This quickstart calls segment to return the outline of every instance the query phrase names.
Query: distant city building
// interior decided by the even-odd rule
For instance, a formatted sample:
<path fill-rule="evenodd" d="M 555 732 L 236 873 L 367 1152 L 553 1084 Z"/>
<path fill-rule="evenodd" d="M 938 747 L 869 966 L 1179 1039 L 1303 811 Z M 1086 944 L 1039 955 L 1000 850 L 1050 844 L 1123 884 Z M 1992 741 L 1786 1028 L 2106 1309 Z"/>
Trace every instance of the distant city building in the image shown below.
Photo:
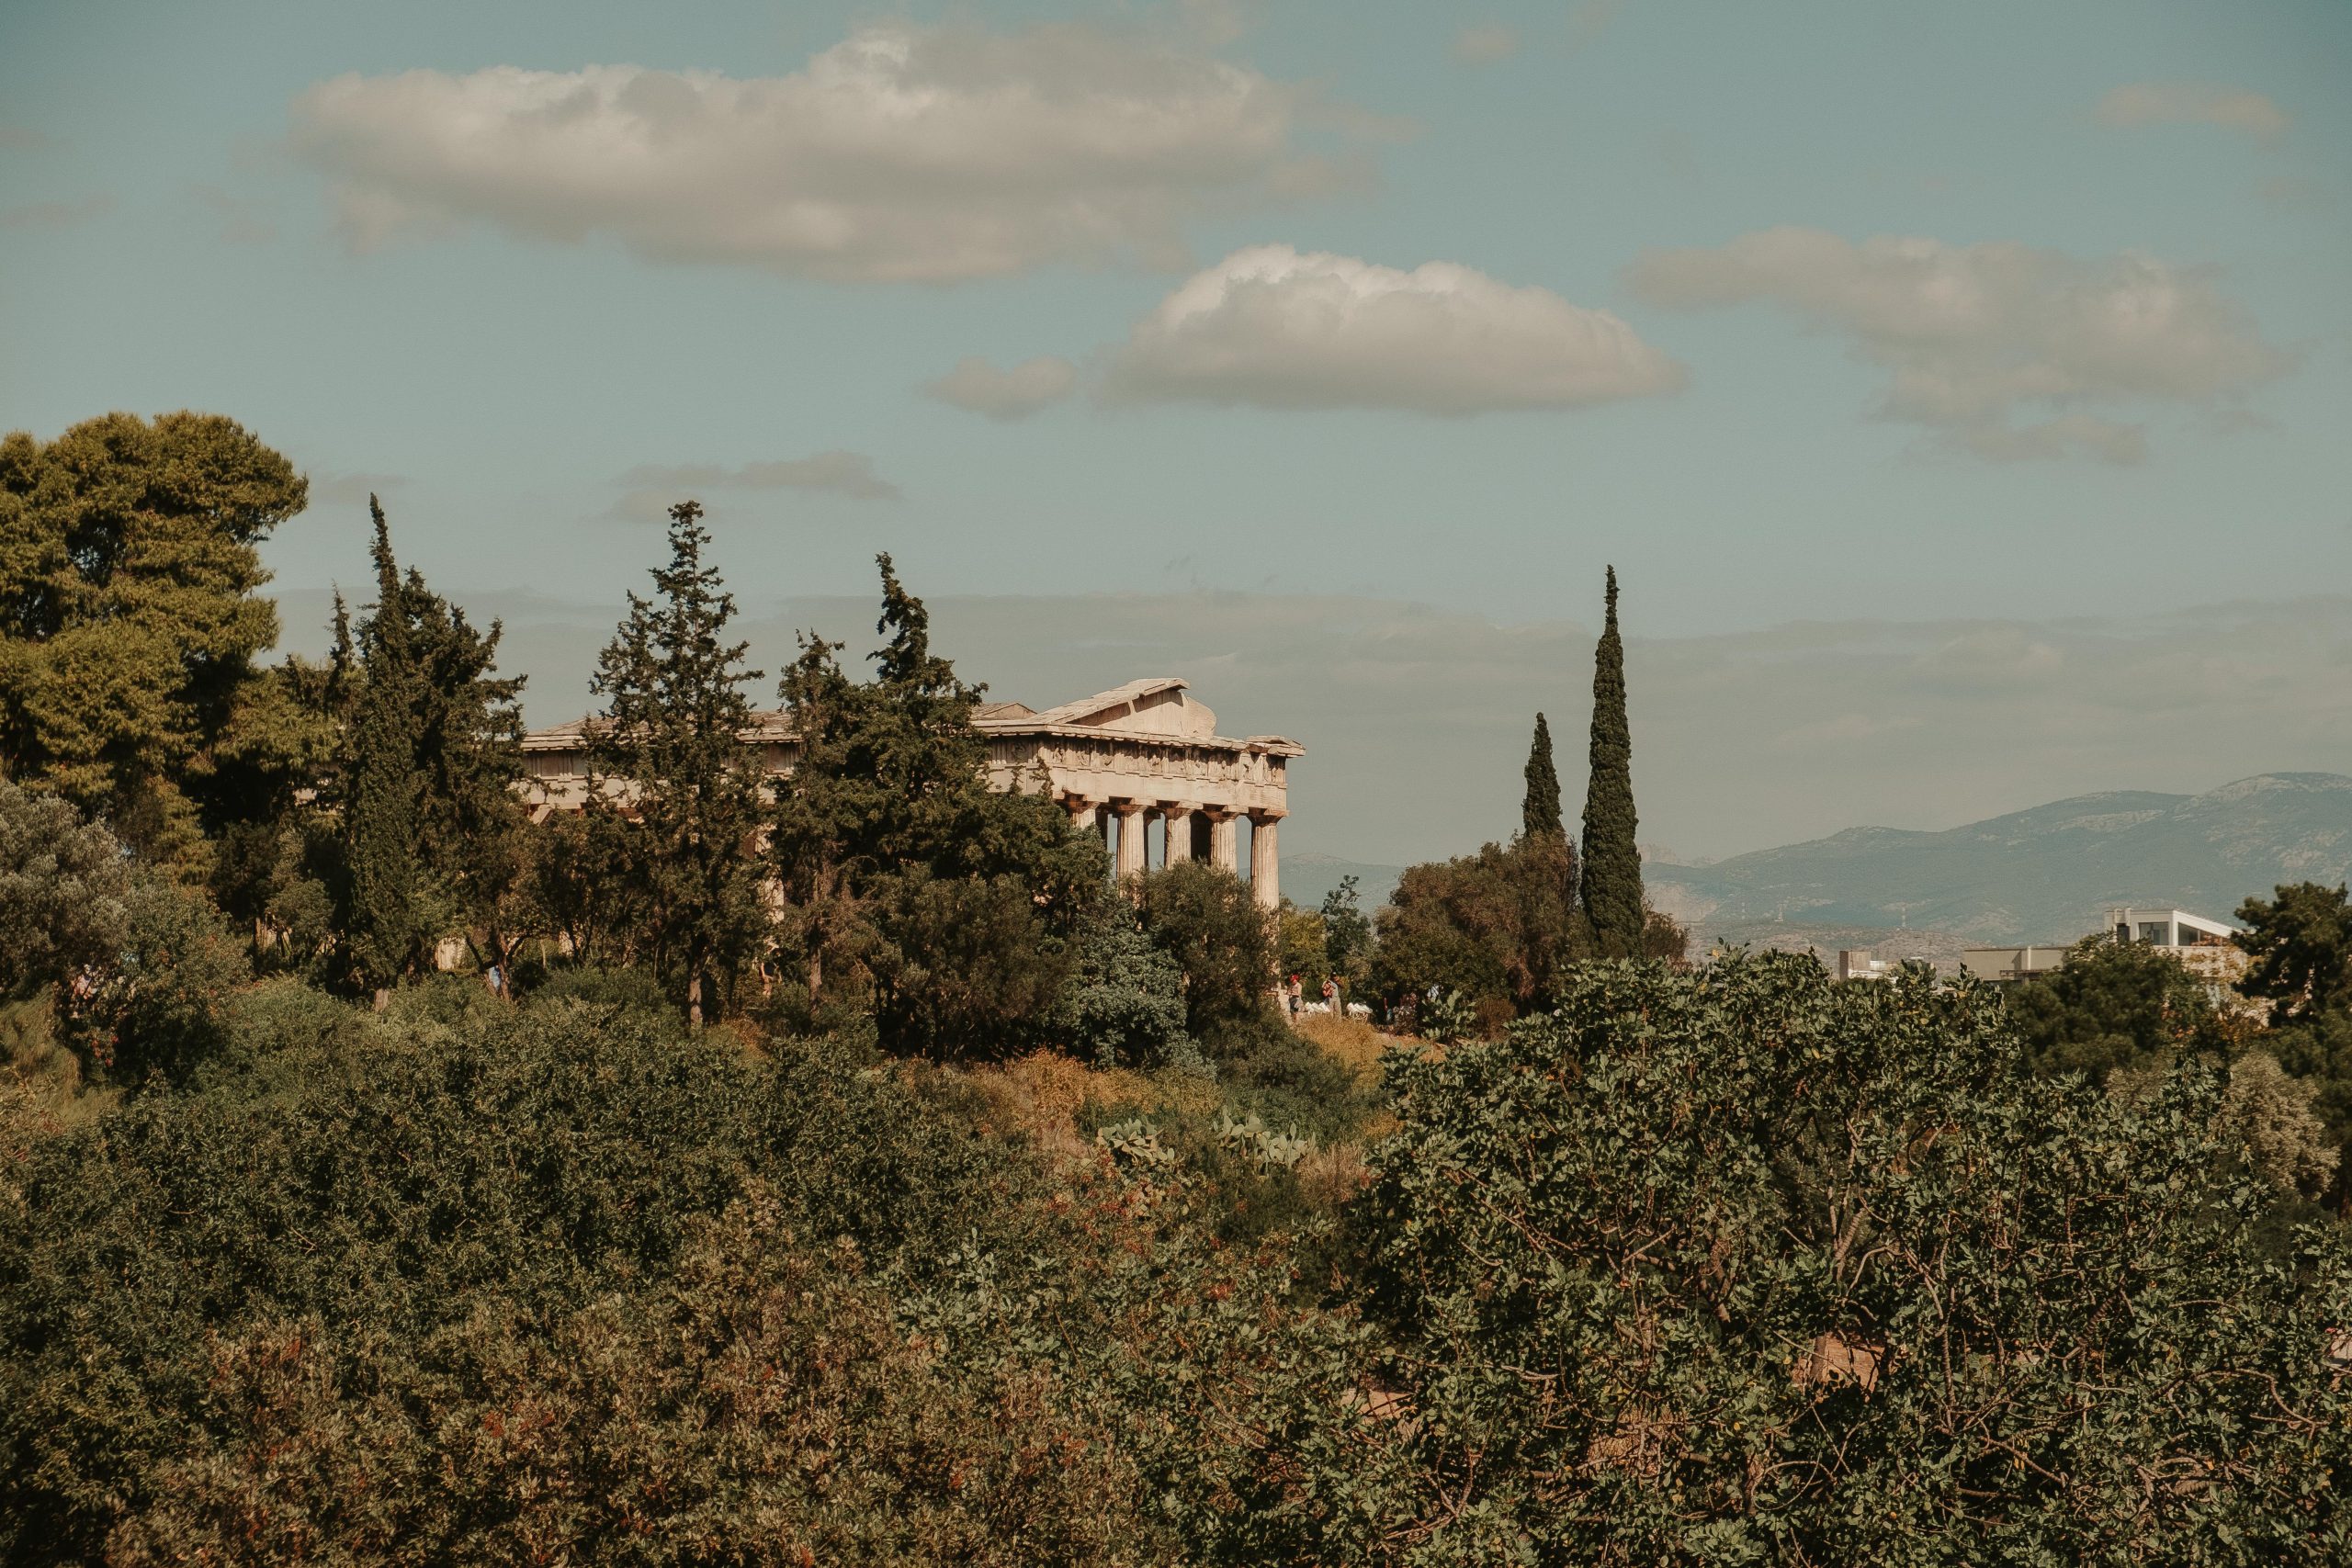
<path fill-rule="evenodd" d="M 1888 980 L 1893 978 L 1905 964 L 1928 962 L 1923 957 L 1915 955 L 1895 963 L 1876 958 L 1872 949 L 1845 949 L 1838 952 L 1832 968 L 1835 977 L 1840 980 Z"/>
<path fill-rule="evenodd" d="M 1977 978 L 2007 984 L 2041 977 L 2063 966 L 2069 950 L 2065 946 L 2025 945 L 2010 947 L 1969 948 L 1963 951 L 1962 961 L 1967 972 Z"/>
<path fill-rule="evenodd" d="M 2243 976 L 2251 957 L 2231 941 L 2238 928 L 2176 908 L 2115 908 L 2107 911 L 2106 932 L 2115 941 L 2153 946 L 2173 957 L 2217 995 Z"/>
<path fill-rule="evenodd" d="M 2093 933 L 2115 942 L 2151 946 L 2179 963 L 2219 1000 L 2245 970 L 2249 956 L 2232 942 L 2236 927 L 2175 908 L 2110 907 L 2101 931 Z M 2005 984 L 2040 978 L 2064 966 L 2070 946 L 2027 945 L 1965 949 L 1962 957 L 1967 972 L 1979 978 Z"/>

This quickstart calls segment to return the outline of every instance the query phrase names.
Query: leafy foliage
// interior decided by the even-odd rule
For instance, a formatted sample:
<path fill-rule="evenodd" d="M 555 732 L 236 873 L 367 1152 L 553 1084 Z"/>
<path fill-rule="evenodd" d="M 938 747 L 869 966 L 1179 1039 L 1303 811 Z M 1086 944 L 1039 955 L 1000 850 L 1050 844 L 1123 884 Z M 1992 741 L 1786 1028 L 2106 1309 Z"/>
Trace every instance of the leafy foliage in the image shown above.
<path fill-rule="evenodd" d="M 1262 1036 L 1263 1030 L 1285 1028 L 1272 1016 L 1270 994 L 1277 955 L 1272 922 L 1247 885 L 1231 872 L 1205 862 L 1184 862 L 1145 875 L 1137 886 L 1142 924 L 1155 944 L 1171 956 L 1184 976 L 1185 1031 L 1214 1055 L 1233 1055 Z"/>
<path fill-rule="evenodd" d="M 1574 854 L 1565 836 L 1541 835 L 1505 846 L 1489 843 L 1474 855 L 1409 867 L 1378 916 L 1379 941 L 1373 964 L 1374 985 L 1394 1005 L 1438 987 L 1470 1002 L 1498 1001 L 1519 1012 L 1547 1006 L 1579 950 L 1573 889 Z"/>
<path fill-rule="evenodd" d="M 1366 1288 L 1401 1338 L 1393 1377 L 1408 1387 L 1426 1511 L 1413 1556 L 1423 1562 L 2333 1562 L 2352 1549 L 2352 1528 L 2326 1476 L 2352 1457 L 2352 1397 L 2330 1356 L 2352 1306 L 2352 1255 L 2335 1228 L 2301 1230 L 2282 1267 L 2261 1235 L 2274 1194 L 2222 1141 L 2221 1085 L 2208 1069 L 2184 1066 L 2142 1103 L 2021 1074 L 1995 996 L 1913 973 L 1888 986 L 1838 987 L 1806 956 L 1732 957 L 1687 976 L 1655 964 L 1591 964 L 1576 971 L 1557 1015 L 1519 1024 L 1505 1041 L 1397 1065 L 1399 1134 L 1377 1148 L 1365 1225 L 1375 1265 Z"/>
<path fill-rule="evenodd" d="M 307 484 L 288 461 L 228 418 L 181 412 L 151 420 L 119 412 L 78 423 L 46 444 L 18 431 L 0 439 L 0 750 L 18 782 L 65 798 L 176 873 L 198 879 L 209 868 L 208 837 L 254 815 L 243 768 L 223 766 L 228 752 L 251 750 L 250 706 L 267 694 L 254 661 L 277 637 L 274 606 L 255 592 L 268 580 L 256 547 L 306 503 Z"/>
<path fill-rule="evenodd" d="M 239 1010 L 248 1048 L 194 1093 L 144 1097 L 96 1129 L 45 1141 L 0 1232 L 0 1556 L 19 1562 L 293 1557 L 329 1562 L 505 1562 L 534 1555 L 641 1562 L 1317 1561 L 1363 1555 L 1379 1516 L 1360 1488 L 1324 1485 L 1379 1437 L 1350 1402 L 1363 1337 L 1344 1319 L 1296 1303 L 1281 1254 L 1219 1249 L 1189 1225 L 1170 1191 L 1096 1168 L 1054 1180 L 854 1057 L 813 1043 L 754 1062 L 714 1032 L 681 1038 L 667 1017 L 567 1001 L 508 1009 L 474 987 L 419 987 L 371 1017 L 278 985 Z"/>
<path fill-rule="evenodd" d="M 812 1020 L 857 1005 L 869 1006 L 888 1044 L 931 1055 L 992 1054 L 1035 1042 L 1044 1031 L 1069 966 L 1068 942 L 1102 892 L 1107 871 L 1099 842 L 1073 831 L 1064 810 L 1039 792 L 992 788 L 987 746 L 972 721 L 983 688 L 965 683 L 930 644 L 928 611 L 879 556 L 883 594 L 873 680 L 855 682 L 838 663 L 840 645 L 808 633 L 780 687 L 802 750 L 792 774 L 777 783 L 769 852 L 786 905 L 778 939 L 802 972 Z"/>
<path fill-rule="evenodd" d="M 2233 940 L 2253 958 L 2239 987 L 2248 995 L 2271 1000 L 2281 1019 L 2296 1020 L 2345 1011 L 2352 1002 L 2352 901 L 2345 887 L 2305 883 L 2277 887 L 2274 899 L 2247 898 L 2236 913 L 2245 930 Z"/>
<path fill-rule="evenodd" d="M 63 800 L 32 795 L 10 781 L 0 779 L 0 998 L 23 999 L 48 987 L 65 987 L 77 976 L 109 963 L 126 934 L 130 875 L 121 846 L 101 825 L 86 822 Z"/>
<path fill-rule="evenodd" d="M 2025 1047 L 2027 1064 L 2036 1073 L 2085 1072 L 2101 1082 L 2111 1070 L 2162 1066 L 2181 1053 L 2219 1055 L 2230 1044 L 2227 1031 L 2204 989 L 2177 960 L 2144 945 L 2093 936 L 2075 945 L 2062 966 L 2049 976 L 2017 985 L 2009 996 L 2009 1012 Z"/>
<path fill-rule="evenodd" d="M 1371 984 L 1374 935 L 1372 920 L 1363 910 L 1357 875 L 1349 873 L 1327 894 L 1320 909 L 1324 931 L 1326 962 L 1330 972 L 1340 978 L 1348 992 L 1362 988 Z"/>
<path fill-rule="evenodd" d="M 1184 972 L 1175 959 L 1149 939 L 1126 899 L 1103 899 L 1080 930 L 1073 968 L 1059 998 L 1057 1023 L 1080 1056 L 1102 1066 L 1173 1066 L 1186 1071 L 1207 1072 L 1207 1064 L 1185 1029 Z"/>

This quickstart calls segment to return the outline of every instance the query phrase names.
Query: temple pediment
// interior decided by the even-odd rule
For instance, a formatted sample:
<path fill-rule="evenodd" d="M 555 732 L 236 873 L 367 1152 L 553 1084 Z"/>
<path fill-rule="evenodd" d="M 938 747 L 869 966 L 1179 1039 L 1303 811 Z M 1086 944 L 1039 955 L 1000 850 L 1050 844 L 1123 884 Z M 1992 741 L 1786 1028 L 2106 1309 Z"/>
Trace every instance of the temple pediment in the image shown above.
<path fill-rule="evenodd" d="M 1140 680 L 1050 709 L 1035 716 L 1038 723 L 1102 730 L 1112 733 L 1204 739 L 1216 737 L 1215 712 L 1188 695 L 1187 682 L 1179 678 L 1163 677 Z"/>

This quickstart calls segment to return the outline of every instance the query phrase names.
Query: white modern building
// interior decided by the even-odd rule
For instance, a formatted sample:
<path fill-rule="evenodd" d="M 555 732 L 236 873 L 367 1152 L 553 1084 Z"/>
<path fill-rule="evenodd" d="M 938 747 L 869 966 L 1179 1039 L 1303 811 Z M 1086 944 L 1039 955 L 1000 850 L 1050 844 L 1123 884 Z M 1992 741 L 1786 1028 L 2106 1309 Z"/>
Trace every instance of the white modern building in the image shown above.
<path fill-rule="evenodd" d="M 2232 942 L 2236 927 L 2175 908 L 2119 907 L 2108 908 L 2100 934 L 2114 942 L 2150 946 L 2175 959 L 2217 994 L 2244 974 L 2248 955 Z M 2001 983 L 2012 983 L 2041 977 L 2064 966 L 2069 950 L 2067 946 L 2027 945 L 1970 948 L 1962 954 L 1965 969 L 1975 977 Z"/>

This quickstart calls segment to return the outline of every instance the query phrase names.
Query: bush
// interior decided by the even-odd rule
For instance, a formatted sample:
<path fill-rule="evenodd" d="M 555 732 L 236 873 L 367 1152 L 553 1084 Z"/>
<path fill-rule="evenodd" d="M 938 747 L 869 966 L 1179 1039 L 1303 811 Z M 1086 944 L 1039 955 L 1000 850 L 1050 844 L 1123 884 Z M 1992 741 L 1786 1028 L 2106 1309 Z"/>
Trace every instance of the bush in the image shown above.
<path fill-rule="evenodd" d="M 0 1562 L 267 1560 L 503 1563 L 527 1558 L 657 1563 L 1361 1561 L 1379 1511 L 1353 1484 L 1299 1485 L 1377 1438 L 1351 1404 L 1363 1338 L 1347 1321 L 1295 1303 L 1284 1253 L 1216 1248 L 1170 1204 L 1096 1166 L 1045 1179 L 1022 1155 L 901 1088 L 898 1073 L 812 1042 L 757 1061 L 720 1036 L 684 1037 L 668 1018 L 544 996 L 521 1010 L 475 1002 L 466 988 L 415 987 L 380 1015 L 311 998 L 281 981 L 237 999 L 231 1022 L 254 1034 L 209 1064 L 198 1091 L 144 1094 L 92 1126 L 42 1136 L 5 1176 L 21 1193 L 0 1206 Z"/>
<path fill-rule="evenodd" d="M 1257 904 L 1250 889 L 1231 872 L 1204 862 L 1183 862 L 1143 877 L 1139 887 L 1144 931 L 1180 965 L 1184 976 L 1187 1032 L 1218 1058 L 1245 1049 L 1270 1023 L 1278 1028 L 1270 997 L 1275 976 L 1276 948 L 1272 917 Z"/>
<path fill-rule="evenodd" d="M 1418 1544 L 1426 1562 L 2312 1562 L 2346 1560 L 2352 1524 L 2324 1476 L 2352 1463 L 2352 1392 L 2334 1358 L 2352 1310 L 2352 1257 L 2337 1226 L 2297 1231 L 2292 1272 L 2269 1260 L 2272 1188 L 2228 1142 L 2219 1077 L 2192 1064 L 2143 1102 L 2022 1074 L 2000 1004 L 1986 987 L 1942 987 L 1922 971 L 1874 987 L 1834 986 L 1811 958 L 1778 954 L 1724 959 L 1695 976 L 1632 961 L 1579 965 L 1556 1015 L 1519 1023 L 1504 1040 L 1399 1065 L 1396 1134 L 1377 1146 L 1363 1231 L 1374 1260 L 1364 1294 L 1396 1332 L 1425 1506 Z"/>
<path fill-rule="evenodd" d="M 1487 843 L 1475 855 L 1408 867 L 1377 918 L 1378 942 L 1373 955 L 1373 982 L 1379 995 L 1392 1004 L 1437 987 L 1473 1004 L 1503 999 L 1523 1013 L 1547 1007 L 1577 948 L 1579 926 L 1574 901 L 1575 853 L 1563 836 L 1544 833 L 1504 846 Z"/>
<path fill-rule="evenodd" d="M 67 986 L 77 974 L 109 963 L 128 932 L 130 877 L 122 848 L 102 826 L 83 821 L 71 806 L 57 798 L 32 794 L 0 778 L 0 998 L 24 999 L 47 986 Z"/>
<path fill-rule="evenodd" d="M 880 893 L 879 942 L 865 957 L 874 978 L 875 1024 L 885 1048 L 945 1060 L 1007 1056 L 1041 1041 L 1071 964 L 1066 943 L 1050 933 L 1027 883 L 1017 876 L 937 878 L 919 870 L 889 880 Z"/>
<path fill-rule="evenodd" d="M 1081 928 L 1075 964 L 1057 1004 L 1056 1021 L 1074 1052 L 1099 1066 L 1174 1067 L 1206 1075 L 1213 1072 L 1185 1029 L 1185 976 L 1179 964 L 1143 931 L 1128 901 L 1114 897 L 1100 904 Z"/>

